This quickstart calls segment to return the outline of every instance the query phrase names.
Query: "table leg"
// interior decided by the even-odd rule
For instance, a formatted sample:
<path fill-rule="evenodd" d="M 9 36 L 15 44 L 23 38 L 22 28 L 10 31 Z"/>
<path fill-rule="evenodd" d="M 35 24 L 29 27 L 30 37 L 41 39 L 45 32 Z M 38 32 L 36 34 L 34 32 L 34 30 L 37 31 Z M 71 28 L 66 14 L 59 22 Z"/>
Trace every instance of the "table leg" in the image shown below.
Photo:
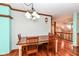
<path fill-rule="evenodd" d="M 22 56 L 22 45 L 19 45 L 19 56 Z"/>
<path fill-rule="evenodd" d="M 55 49 L 56 54 L 58 49 L 58 47 L 57 49 L 58 45 L 58 40 L 56 40 Z"/>
<path fill-rule="evenodd" d="M 61 49 L 65 48 L 64 47 L 64 40 L 62 40 L 61 45 Z"/>

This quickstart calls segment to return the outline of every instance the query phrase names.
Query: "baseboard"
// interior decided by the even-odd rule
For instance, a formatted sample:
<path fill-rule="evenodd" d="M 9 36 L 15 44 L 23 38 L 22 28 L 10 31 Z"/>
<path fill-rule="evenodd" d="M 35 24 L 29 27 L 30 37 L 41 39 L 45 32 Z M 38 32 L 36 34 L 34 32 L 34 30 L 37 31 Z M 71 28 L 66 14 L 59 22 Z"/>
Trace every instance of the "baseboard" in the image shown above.
<path fill-rule="evenodd" d="M 0 54 L 0 56 L 5 56 L 10 53 L 19 49 L 14 49 L 9 52 L 5 54 Z"/>
<path fill-rule="evenodd" d="M 8 53 L 4 54 L 0 54 L 0 56 L 4 56 L 10 53 L 9 51 Z"/>

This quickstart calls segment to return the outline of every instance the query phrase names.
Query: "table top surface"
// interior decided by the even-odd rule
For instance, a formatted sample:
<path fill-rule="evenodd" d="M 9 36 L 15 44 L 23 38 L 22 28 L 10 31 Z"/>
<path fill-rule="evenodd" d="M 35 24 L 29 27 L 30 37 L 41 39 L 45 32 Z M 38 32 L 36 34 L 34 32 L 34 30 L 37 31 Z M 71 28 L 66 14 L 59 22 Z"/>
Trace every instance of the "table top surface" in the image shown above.
<path fill-rule="evenodd" d="M 48 41 L 48 36 L 40 36 L 38 42 L 38 44 L 47 43 Z M 25 45 L 29 43 L 26 43 L 26 37 L 22 37 L 21 41 L 18 41 L 17 45 Z"/>

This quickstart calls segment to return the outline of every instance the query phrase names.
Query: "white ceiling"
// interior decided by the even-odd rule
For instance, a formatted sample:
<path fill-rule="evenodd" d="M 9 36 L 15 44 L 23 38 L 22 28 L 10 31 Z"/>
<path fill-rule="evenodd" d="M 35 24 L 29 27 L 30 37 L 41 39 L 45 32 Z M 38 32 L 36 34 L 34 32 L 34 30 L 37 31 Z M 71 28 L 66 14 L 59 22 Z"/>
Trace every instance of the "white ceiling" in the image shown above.
<path fill-rule="evenodd" d="M 34 3 L 34 7 L 37 12 L 51 15 L 56 16 L 69 15 L 71 15 L 75 12 L 79 12 L 79 3 Z M 10 5 L 14 8 L 25 10 L 26 10 L 32 6 L 30 5 L 31 6 L 27 6 L 22 3 L 10 3 Z"/>

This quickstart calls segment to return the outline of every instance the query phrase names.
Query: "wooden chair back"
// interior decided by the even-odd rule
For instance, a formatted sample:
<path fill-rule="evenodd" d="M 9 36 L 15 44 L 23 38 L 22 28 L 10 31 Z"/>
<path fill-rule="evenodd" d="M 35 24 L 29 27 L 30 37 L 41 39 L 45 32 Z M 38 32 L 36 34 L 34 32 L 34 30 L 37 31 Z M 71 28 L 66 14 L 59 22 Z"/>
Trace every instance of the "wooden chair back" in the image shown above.
<path fill-rule="evenodd" d="M 19 42 L 20 42 L 22 38 L 20 33 L 19 35 L 18 33 L 18 38 Z"/>
<path fill-rule="evenodd" d="M 48 40 L 49 42 L 48 43 L 52 42 L 53 38 L 53 34 L 51 33 L 49 33 L 48 36 Z"/>
<path fill-rule="evenodd" d="M 37 43 L 38 43 L 38 41 L 39 37 L 37 36 L 35 37 L 26 37 L 26 43 L 30 44 Z"/>
<path fill-rule="evenodd" d="M 55 49 L 55 44 L 54 35 L 51 33 L 49 33 L 48 35 L 48 39 L 47 50 L 48 54 L 51 49 L 52 51 L 52 53 Z"/>
<path fill-rule="evenodd" d="M 27 47 L 26 45 L 27 50 L 26 48 L 26 53 L 27 55 L 34 54 L 32 53 L 38 54 L 38 43 L 39 37 L 37 36 L 33 37 L 26 37 L 26 41 Z"/>

